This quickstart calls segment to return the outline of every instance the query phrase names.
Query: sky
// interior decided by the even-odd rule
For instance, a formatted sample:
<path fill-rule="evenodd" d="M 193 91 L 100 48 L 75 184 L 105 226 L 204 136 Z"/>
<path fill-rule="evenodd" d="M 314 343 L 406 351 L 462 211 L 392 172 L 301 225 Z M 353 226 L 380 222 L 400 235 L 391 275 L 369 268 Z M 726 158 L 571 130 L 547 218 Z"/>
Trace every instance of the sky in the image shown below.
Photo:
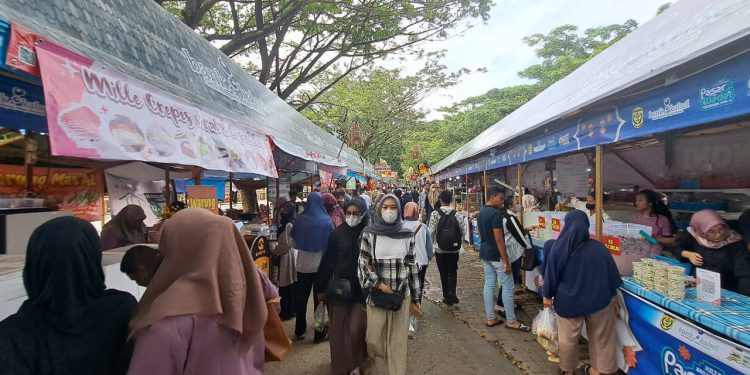
<path fill-rule="evenodd" d="M 475 70 L 483 67 L 488 69 L 487 73 L 476 73 L 464 77 L 458 85 L 448 89 L 436 91 L 422 102 L 422 108 L 429 111 L 428 120 L 439 119 L 442 115 L 436 109 L 470 97 L 480 95 L 491 89 L 527 83 L 516 73 L 538 62 L 533 49 L 522 42 L 524 36 L 540 33 L 547 34 L 551 29 L 564 24 L 573 24 L 578 26 L 580 31 L 590 28 L 624 22 L 629 19 L 635 19 L 640 26 L 655 16 L 658 7 L 670 0 L 495 0 L 495 5 L 491 12 L 490 18 L 485 25 L 475 19 L 473 27 L 459 36 L 455 36 L 445 41 L 428 43 L 424 46 L 431 50 L 446 49 L 446 56 L 441 62 L 447 66 L 448 71 L 456 71 L 463 67 Z M 417 62 L 399 62 L 406 73 L 416 71 L 421 65 Z M 393 66 L 394 62 L 386 62 L 385 66 Z"/>

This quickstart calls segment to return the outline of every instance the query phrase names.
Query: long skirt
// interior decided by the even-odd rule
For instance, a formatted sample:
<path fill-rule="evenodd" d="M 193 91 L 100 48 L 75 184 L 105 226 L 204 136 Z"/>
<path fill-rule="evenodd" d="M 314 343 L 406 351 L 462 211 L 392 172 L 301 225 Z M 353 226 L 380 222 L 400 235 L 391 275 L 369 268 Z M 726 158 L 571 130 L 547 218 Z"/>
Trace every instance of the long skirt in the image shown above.
<path fill-rule="evenodd" d="M 368 355 L 373 358 L 378 358 L 382 359 L 389 375 L 405 375 L 407 368 L 407 345 L 409 322 L 409 311 L 410 299 L 406 297 L 400 311 L 389 311 L 370 305 L 367 306 L 367 331 L 366 335 Z"/>
<path fill-rule="evenodd" d="M 350 305 L 328 305 L 329 317 L 329 339 L 331 355 L 331 366 L 334 374 L 347 374 L 359 367 L 364 363 L 367 357 L 367 351 L 365 338 L 367 326 L 367 312 L 364 304 L 357 303 Z"/>

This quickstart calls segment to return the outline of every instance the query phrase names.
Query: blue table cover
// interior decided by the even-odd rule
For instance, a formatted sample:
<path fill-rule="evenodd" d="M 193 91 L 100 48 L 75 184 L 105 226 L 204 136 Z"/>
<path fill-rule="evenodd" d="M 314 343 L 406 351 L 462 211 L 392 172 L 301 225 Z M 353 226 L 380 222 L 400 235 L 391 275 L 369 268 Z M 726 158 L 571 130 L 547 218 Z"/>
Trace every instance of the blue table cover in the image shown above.
<path fill-rule="evenodd" d="M 750 346 L 750 298 L 722 289 L 721 307 L 696 299 L 696 288 L 686 288 L 685 298 L 681 300 L 673 299 L 637 284 L 632 277 L 623 277 L 623 289 L 635 294 L 676 314 L 696 322 L 700 325 L 746 346 Z"/>

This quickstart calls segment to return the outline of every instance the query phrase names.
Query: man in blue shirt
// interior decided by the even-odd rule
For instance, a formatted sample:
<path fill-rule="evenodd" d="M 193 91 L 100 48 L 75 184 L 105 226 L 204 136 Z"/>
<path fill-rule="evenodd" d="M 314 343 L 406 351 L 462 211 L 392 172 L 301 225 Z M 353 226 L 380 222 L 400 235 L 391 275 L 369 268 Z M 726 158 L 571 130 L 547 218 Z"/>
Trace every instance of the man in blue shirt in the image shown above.
<path fill-rule="evenodd" d="M 505 327 L 509 329 L 528 332 L 530 328 L 521 322 L 516 320 L 513 301 L 514 283 L 511 265 L 516 259 L 510 259 L 505 243 L 505 236 L 503 230 L 503 217 L 505 213 L 503 209 L 504 189 L 497 186 L 488 187 L 486 200 L 487 204 L 480 211 L 478 215 L 478 223 L 480 238 L 480 257 L 483 261 L 485 283 L 483 292 L 487 319 L 486 326 L 491 327 L 498 325 L 503 322 L 497 317 L 494 309 L 495 301 L 495 288 L 498 282 L 502 285 L 503 295 L 507 321 Z"/>

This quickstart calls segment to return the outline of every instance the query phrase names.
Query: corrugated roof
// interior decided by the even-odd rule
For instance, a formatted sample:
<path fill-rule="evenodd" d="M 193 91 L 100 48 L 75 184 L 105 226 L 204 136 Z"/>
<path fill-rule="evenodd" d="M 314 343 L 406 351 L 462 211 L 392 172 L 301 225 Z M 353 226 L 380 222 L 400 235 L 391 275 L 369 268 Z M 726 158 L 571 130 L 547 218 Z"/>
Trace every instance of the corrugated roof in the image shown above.
<path fill-rule="evenodd" d="M 0 4 L 0 17 L 11 20 L 76 52 L 189 101 L 242 123 L 246 123 L 272 136 L 305 150 L 317 151 L 335 159 L 342 141 L 313 124 L 221 52 L 153 1 L 111 0 L 48 0 L 40 1 L 18 0 L 3 0 Z M 193 72 L 187 56 L 182 53 L 185 48 L 190 58 L 210 69 L 214 69 L 231 85 L 236 83 L 237 92 L 249 99 L 237 101 L 209 87 L 201 74 Z M 361 171 L 363 165 L 358 153 L 345 145 L 340 159 L 353 170 Z"/>
<path fill-rule="evenodd" d="M 563 79 L 552 85 L 527 103 L 480 134 L 446 158 L 433 166 L 432 171 L 436 173 L 460 161 L 470 158 L 556 120 L 573 114 L 598 101 L 605 99 L 707 53 L 750 34 L 750 0 L 717 0 L 708 2 L 700 0 L 683 0 L 674 4 L 665 12 L 644 24 L 627 36 L 595 57 Z"/>

